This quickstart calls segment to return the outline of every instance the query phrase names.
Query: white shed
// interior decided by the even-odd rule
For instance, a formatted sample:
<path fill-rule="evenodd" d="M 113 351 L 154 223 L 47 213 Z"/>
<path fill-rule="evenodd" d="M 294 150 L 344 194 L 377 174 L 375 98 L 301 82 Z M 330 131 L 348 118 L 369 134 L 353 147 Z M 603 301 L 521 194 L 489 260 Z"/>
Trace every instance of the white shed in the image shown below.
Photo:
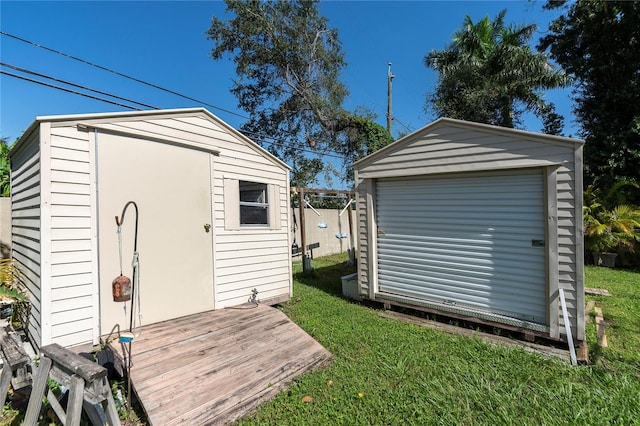
<path fill-rule="evenodd" d="M 140 309 L 143 324 L 155 323 L 209 310 L 247 303 L 255 288 L 260 302 L 274 304 L 289 299 L 292 292 L 289 223 L 289 167 L 205 109 L 191 109 L 38 117 L 11 151 L 12 174 L 12 255 L 25 274 L 32 305 L 28 333 L 35 346 L 57 343 L 67 347 L 84 344 L 97 344 L 101 335 L 109 334 L 116 325 L 128 330 L 130 303 L 113 302 L 111 283 L 120 272 L 118 235 L 115 217 L 120 216 L 126 203 L 133 200 L 139 208 L 138 248 L 140 263 Z M 122 225 L 123 273 L 130 277 L 135 225 L 135 210 L 128 208 Z"/>
<path fill-rule="evenodd" d="M 442 118 L 355 163 L 359 248 L 358 271 L 360 295 L 370 300 L 410 307 L 503 326 L 554 339 L 566 339 L 558 289 L 564 290 L 573 337 L 584 341 L 584 306 L 582 203 L 582 141 L 457 120 Z"/>

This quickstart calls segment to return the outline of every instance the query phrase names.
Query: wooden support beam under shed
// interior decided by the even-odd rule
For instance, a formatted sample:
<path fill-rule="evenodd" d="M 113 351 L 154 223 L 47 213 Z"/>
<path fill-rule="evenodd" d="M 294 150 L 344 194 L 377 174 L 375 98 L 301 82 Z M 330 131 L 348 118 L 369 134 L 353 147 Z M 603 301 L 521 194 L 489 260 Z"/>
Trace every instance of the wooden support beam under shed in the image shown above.
<path fill-rule="evenodd" d="M 611 295 L 608 290 L 604 289 L 594 288 L 590 288 L 586 287 L 585 290 L 585 294 L 589 295 L 606 296 L 611 296 Z"/>
<path fill-rule="evenodd" d="M 581 341 L 577 343 L 577 351 L 576 353 L 577 359 L 579 363 L 584 364 L 588 363 L 589 359 L 589 352 L 588 345 L 586 341 Z"/>
<path fill-rule="evenodd" d="M 604 348 L 608 347 L 608 343 L 605 331 L 605 323 L 603 315 L 601 308 L 597 307 L 595 308 L 596 314 L 595 321 L 596 325 L 598 344 L 600 347 Z"/>

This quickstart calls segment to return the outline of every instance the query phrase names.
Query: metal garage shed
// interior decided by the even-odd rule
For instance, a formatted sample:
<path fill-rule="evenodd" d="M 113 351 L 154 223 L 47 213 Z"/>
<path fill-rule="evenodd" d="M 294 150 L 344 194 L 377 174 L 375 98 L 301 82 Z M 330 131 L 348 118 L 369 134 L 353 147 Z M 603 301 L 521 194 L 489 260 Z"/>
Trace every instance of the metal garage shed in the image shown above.
<path fill-rule="evenodd" d="M 355 163 L 359 239 L 358 284 L 360 295 L 371 300 L 428 310 L 519 329 L 554 339 L 566 339 L 558 289 L 564 289 L 573 337 L 584 341 L 584 301 L 582 211 L 582 141 L 451 119 L 442 118 Z"/>
<path fill-rule="evenodd" d="M 116 324 L 127 330 L 130 303 L 115 303 L 112 298 L 112 280 L 120 273 L 118 233 L 114 217 L 120 216 L 126 203 L 133 200 L 139 208 L 138 248 L 140 263 L 140 309 L 144 325 L 247 302 L 256 288 L 259 301 L 272 304 L 289 299 L 292 291 L 289 231 L 289 167 L 204 109 L 191 109 L 38 117 L 12 150 L 12 254 L 25 274 L 32 304 L 28 333 L 35 347 L 57 342 L 64 346 L 99 343 L 99 336 L 110 333 Z M 124 274 L 131 276 L 130 262 L 134 244 L 135 212 L 129 208 L 122 226 Z"/>

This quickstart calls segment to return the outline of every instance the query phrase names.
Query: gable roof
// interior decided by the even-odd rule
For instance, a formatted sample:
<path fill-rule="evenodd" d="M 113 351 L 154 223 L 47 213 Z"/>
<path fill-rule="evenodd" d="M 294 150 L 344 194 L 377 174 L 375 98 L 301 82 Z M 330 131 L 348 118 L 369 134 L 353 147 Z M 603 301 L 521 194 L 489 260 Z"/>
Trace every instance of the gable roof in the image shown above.
<path fill-rule="evenodd" d="M 239 131 L 216 116 L 203 107 L 192 108 L 133 111 L 102 113 L 73 114 L 65 115 L 38 116 L 18 140 L 11 151 L 14 152 L 18 151 L 20 147 L 39 126 L 42 123 L 77 123 L 80 125 L 91 127 L 92 124 L 116 121 L 123 119 L 148 118 L 163 116 L 171 117 L 202 116 L 223 128 L 244 142 L 250 147 L 260 154 L 272 161 L 284 169 L 289 171 L 290 167 L 286 163 L 257 144 Z"/>
<path fill-rule="evenodd" d="M 355 162 L 353 167 L 366 165 L 391 152 L 401 149 L 406 145 L 425 135 L 446 127 L 473 130 L 489 134 L 516 137 L 528 140 L 534 140 L 540 142 L 557 145 L 572 146 L 585 144 L 583 140 L 551 135 L 498 126 L 443 117 L 434 121 L 422 128 L 397 140 L 383 148 Z"/>

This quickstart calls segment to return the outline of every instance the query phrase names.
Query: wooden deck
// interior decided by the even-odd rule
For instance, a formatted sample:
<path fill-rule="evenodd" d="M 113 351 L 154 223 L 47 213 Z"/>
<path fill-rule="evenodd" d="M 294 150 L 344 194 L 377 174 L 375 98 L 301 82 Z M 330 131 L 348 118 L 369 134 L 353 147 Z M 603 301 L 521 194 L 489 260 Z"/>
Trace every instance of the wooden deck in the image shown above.
<path fill-rule="evenodd" d="M 287 387 L 293 378 L 318 366 L 330 358 L 330 353 L 277 309 L 263 305 L 257 307 L 211 311 L 143 327 L 141 335 L 132 341 L 133 363 L 131 374 L 134 389 L 152 425 L 187 424 L 191 425 L 228 424 L 249 412 Z M 123 347 L 117 340 L 110 345 L 117 358 L 122 359 Z"/>

